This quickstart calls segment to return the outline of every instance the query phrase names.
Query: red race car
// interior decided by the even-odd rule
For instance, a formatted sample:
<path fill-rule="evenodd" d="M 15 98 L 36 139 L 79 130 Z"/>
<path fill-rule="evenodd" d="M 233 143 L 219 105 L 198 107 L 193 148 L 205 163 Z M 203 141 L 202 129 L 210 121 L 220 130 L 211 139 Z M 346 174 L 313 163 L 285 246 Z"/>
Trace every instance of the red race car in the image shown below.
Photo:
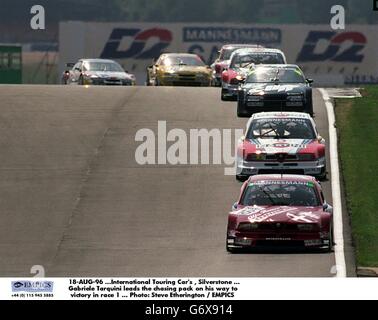
<path fill-rule="evenodd" d="M 221 101 L 237 101 L 238 89 L 240 82 L 250 71 L 253 66 L 263 64 L 286 64 L 286 58 L 284 54 L 281 50 L 257 47 L 255 48 L 248 48 L 235 50 L 232 54 L 228 65 L 224 69 L 222 73 L 222 79 Z"/>
<path fill-rule="evenodd" d="M 220 51 L 219 52 L 219 56 L 211 66 L 213 70 L 213 80 L 214 86 L 220 87 L 221 85 L 221 75 L 223 70 L 228 66 L 230 58 L 233 52 L 238 49 L 245 48 L 262 48 L 264 47 L 256 44 L 226 44 L 228 45 L 223 45 Z"/>
<path fill-rule="evenodd" d="M 271 248 L 282 247 L 318 248 L 329 252 L 333 249 L 333 208 L 326 202 L 320 185 L 314 177 L 295 175 L 259 175 L 251 177 L 243 184 L 238 202 L 234 204 L 232 210 L 229 214 L 228 221 L 226 249 L 231 252 L 241 249 L 248 249 L 259 247 Z"/>

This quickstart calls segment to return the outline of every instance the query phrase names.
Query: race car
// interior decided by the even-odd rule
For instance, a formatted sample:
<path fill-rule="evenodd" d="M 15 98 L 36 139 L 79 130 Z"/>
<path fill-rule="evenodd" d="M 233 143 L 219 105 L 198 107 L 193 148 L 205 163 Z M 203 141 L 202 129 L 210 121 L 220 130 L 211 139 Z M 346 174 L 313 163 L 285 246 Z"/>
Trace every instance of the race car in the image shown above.
<path fill-rule="evenodd" d="M 69 69 L 63 72 L 61 84 L 95 85 L 116 85 L 131 86 L 136 84 L 136 79 L 134 75 L 127 72 L 116 62 L 112 60 L 102 59 L 81 59 L 76 63 L 67 63 L 66 65 Z"/>
<path fill-rule="evenodd" d="M 211 66 L 211 67 L 213 71 L 213 82 L 214 86 L 220 87 L 221 85 L 221 76 L 224 69 L 229 65 L 229 61 L 233 52 L 236 50 L 243 48 L 262 48 L 264 47 L 256 44 L 227 44 L 222 46 L 221 50 L 219 51 L 219 55 L 212 65 Z"/>
<path fill-rule="evenodd" d="M 232 206 L 232 210 L 228 216 L 228 221 L 226 245 L 226 251 L 233 252 L 242 249 L 249 249 L 261 247 L 269 248 L 290 247 L 320 249 L 330 252 L 333 247 L 333 208 L 325 200 L 320 183 L 314 177 L 295 175 L 258 175 L 249 178 L 242 186 L 238 201 Z"/>
<path fill-rule="evenodd" d="M 221 84 L 222 88 L 221 93 L 221 100 L 224 101 L 230 101 L 228 100 L 236 101 L 238 96 L 239 81 L 245 77 L 255 65 L 266 64 L 286 64 L 286 58 L 284 54 L 281 50 L 264 48 L 258 47 L 260 48 L 248 48 L 235 50 L 231 56 L 229 65 L 224 68 L 221 77 Z"/>
<path fill-rule="evenodd" d="M 212 77 L 212 72 L 211 68 L 205 65 L 205 64 L 199 56 L 195 54 L 177 53 L 171 53 L 167 54 L 162 54 L 154 65 L 147 67 L 147 85 L 164 86 L 203 86 L 207 87 L 211 85 Z"/>
<path fill-rule="evenodd" d="M 327 174 L 326 163 L 326 154 L 325 141 L 320 135 L 316 127 L 314 120 L 306 113 L 285 112 L 286 113 L 269 112 L 254 114 L 247 123 L 246 133 L 239 141 L 237 152 L 237 163 L 236 178 L 240 181 L 244 181 L 251 175 L 275 173 L 286 173 L 308 175 L 312 175 L 321 180 L 325 179 Z"/>
<path fill-rule="evenodd" d="M 258 65 L 253 68 L 244 79 L 240 80 L 241 84 L 238 90 L 237 117 L 249 117 L 254 113 L 265 111 L 288 111 L 305 112 L 313 116 L 313 108 L 312 89 L 311 85 L 313 81 L 312 79 L 306 79 L 301 69 L 296 65 Z"/>

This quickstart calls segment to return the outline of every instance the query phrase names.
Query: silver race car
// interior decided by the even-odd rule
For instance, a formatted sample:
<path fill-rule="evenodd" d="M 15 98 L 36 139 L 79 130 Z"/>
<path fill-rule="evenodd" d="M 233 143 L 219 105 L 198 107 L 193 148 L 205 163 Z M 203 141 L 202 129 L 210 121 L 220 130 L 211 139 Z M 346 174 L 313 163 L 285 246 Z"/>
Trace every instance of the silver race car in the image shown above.
<path fill-rule="evenodd" d="M 102 59 L 81 59 L 75 63 L 68 63 L 66 64 L 68 68 L 62 75 L 62 84 L 96 85 L 121 85 L 128 86 L 135 85 L 136 79 L 134 75 L 127 72 L 115 61 Z"/>

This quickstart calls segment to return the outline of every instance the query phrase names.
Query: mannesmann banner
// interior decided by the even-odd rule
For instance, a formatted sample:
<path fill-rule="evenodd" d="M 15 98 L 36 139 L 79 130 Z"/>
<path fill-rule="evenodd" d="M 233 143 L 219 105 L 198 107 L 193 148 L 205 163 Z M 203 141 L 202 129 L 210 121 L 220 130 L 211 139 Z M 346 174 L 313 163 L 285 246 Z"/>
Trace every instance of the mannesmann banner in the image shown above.
<path fill-rule="evenodd" d="M 313 79 L 321 85 L 335 85 L 367 83 L 378 83 L 378 59 L 376 59 L 378 42 L 376 28 L 368 25 L 348 25 L 345 30 L 333 31 L 329 25 L 275 25 L 221 24 L 185 23 L 174 24 L 144 23 L 111 23 L 61 22 L 60 27 L 59 45 L 60 51 L 59 72 L 64 72 L 66 62 L 74 62 L 80 58 L 103 58 L 116 60 L 127 70 L 136 74 L 139 84 L 144 83 L 146 75 L 146 67 L 163 52 L 187 52 L 199 54 L 208 65 L 214 61 L 221 46 L 227 43 L 254 43 L 283 50 L 287 57 L 288 63 L 299 64 L 308 77 Z"/>

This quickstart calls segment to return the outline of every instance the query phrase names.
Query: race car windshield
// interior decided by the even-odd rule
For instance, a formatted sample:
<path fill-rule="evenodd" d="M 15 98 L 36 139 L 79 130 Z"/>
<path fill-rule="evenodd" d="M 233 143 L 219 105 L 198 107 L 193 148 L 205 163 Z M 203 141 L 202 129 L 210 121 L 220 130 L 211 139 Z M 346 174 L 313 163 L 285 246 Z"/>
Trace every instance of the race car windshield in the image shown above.
<path fill-rule="evenodd" d="M 316 134 L 312 124 L 309 119 L 294 118 L 275 118 L 273 119 L 259 119 L 253 120 L 246 135 L 247 139 L 270 139 L 274 138 L 281 139 L 316 139 Z"/>
<path fill-rule="evenodd" d="M 246 80 L 247 83 L 305 83 L 305 79 L 302 72 L 298 69 L 270 68 L 259 68 L 252 71 L 248 76 Z"/>
<path fill-rule="evenodd" d="M 236 54 L 232 60 L 230 67 L 231 68 L 235 69 L 240 68 L 245 68 L 251 65 L 252 64 L 284 64 L 284 60 L 281 54 L 275 53 L 252 53 L 247 55 L 243 54 L 243 55 Z"/>
<path fill-rule="evenodd" d="M 299 183 L 288 181 L 276 181 L 273 183 L 262 184 L 258 183 L 257 184 L 251 183 L 247 188 L 242 199 L 241 204 L 247 206 L 290 206 L 297 206 L 312 207 L 321 206 L 320 200 L 316 191 L 313 183 L 309 182 L 303 182 Z"/>
<path fill-rule="evenodd" d="M 90 63 L 85 63 L 84 65 L 87 71 L 101 71 L 106 72 L 104 71 L 117 72 L 124 72 L 124 71 L 121 66 L 115 63 L 107 62 L 88 62 Z"/>
<path fill-rule="evenodd" d="M 163 65 L 168 66 L 205 66 L 204 62 L 198 57 L 187 56 L 184 56 L 180 57 L 169 57 L 165 59 L 164 58 Z"/>

